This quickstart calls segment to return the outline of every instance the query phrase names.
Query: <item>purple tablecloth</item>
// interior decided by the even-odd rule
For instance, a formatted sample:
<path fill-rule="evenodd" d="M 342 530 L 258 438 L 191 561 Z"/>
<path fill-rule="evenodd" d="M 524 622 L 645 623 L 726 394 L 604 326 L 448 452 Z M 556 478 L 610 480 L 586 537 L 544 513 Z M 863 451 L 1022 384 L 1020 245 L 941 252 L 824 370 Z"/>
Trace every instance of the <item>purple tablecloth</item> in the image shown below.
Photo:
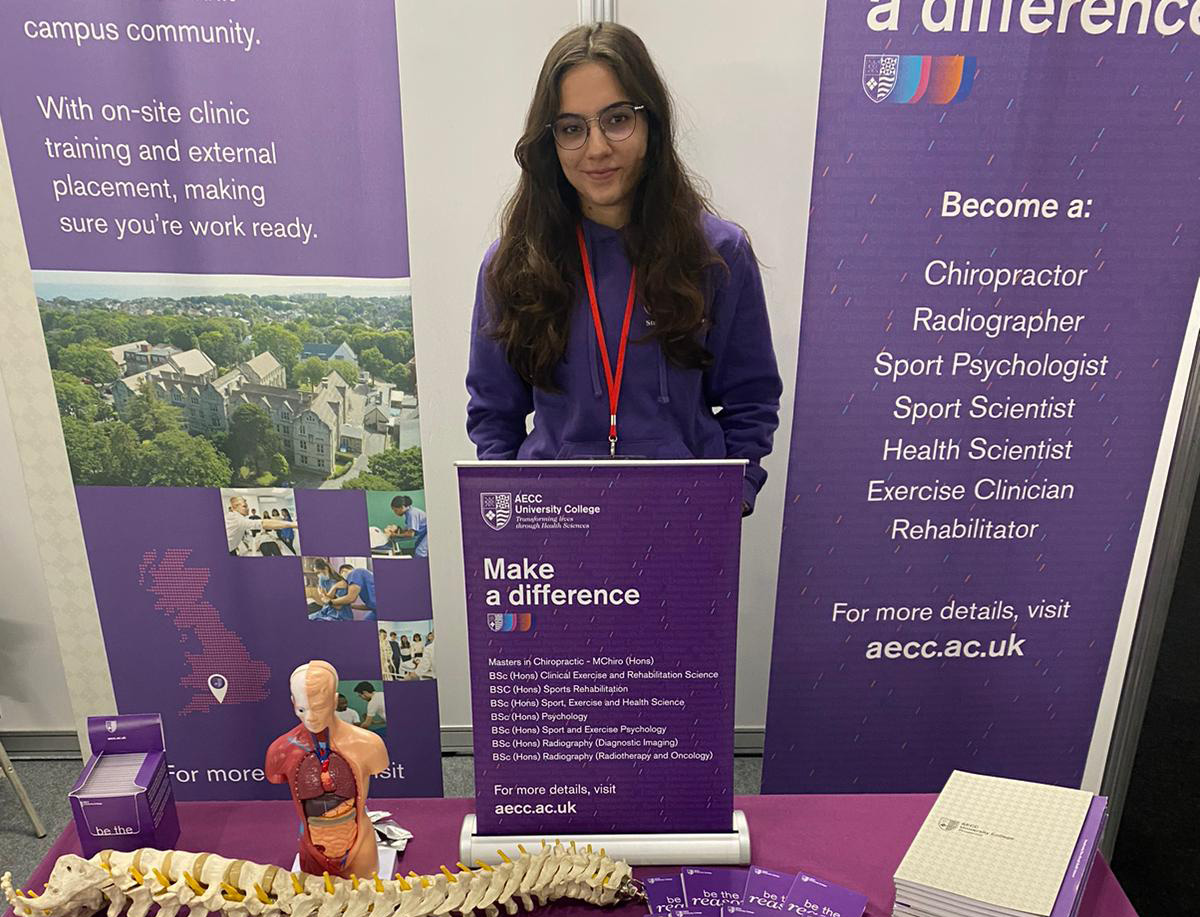
<path fill-rule="evenodd" d="M 892 875 L 936 797 L 931 795 L 739 796 L 735 804 L 746 813 L 751 831 L 752 861 L 759 866 L 779 871 L 805 871 L 869 895 L 868 914 L 874 917 L 890 916 L 893 900 Z M 213 852 L 225 856 L 290 867 L 295 854 L 296 822 L 290 801 L 268 802 L 179 803 L 181 834 L 178 849 Z M 463 817 L 473 810 L 473 799 L 371 800 L 371 807 L 393 811 L 398 821 L 416 835 L 399 861 L 405 872 L 430 873 L 458 859 L 458 838 Z M 1137 917 L 1105 861 L 1096 859 L 1079 917 Z M 32 876 L 28 886 L 40 891 L 58 855 L 80 851 L 73 824 L 61 835 Z M 554 907 L 554 917 L 597 912 L 590 908 Z M 608 914 L 636 917 L 640 909 L 630 905 Z M 637 869 L 637 875 L 650 875 L 666 869 Z"/>

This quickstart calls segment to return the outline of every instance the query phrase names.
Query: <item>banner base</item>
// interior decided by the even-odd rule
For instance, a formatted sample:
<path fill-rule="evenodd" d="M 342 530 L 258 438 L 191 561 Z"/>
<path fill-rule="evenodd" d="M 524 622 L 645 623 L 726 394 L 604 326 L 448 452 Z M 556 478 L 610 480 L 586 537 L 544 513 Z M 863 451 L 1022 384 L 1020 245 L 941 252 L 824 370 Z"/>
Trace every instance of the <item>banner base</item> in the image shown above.
<path fill-rule="evenodd" d="M 605 849 L 611 858 L 623 860 L 631 865 L 651 866 L 668 865 L 746 865 L 750 863 L 750 839 L 748 823 L 743 811 L 734 809 L 732 828 L 730 832 L 661 834 L 584 834 L 492 836 L 476 834 L 476 815 L 465 815 L 460 834 L 460 857 L 464 863 L 474 864 L 477 859 L 490 864 L 502 862 L 497 852 L 503 848 L 507 853 L 521 843 L 531 850 L 540 847 L 542 841 L 563 840 Z"/>

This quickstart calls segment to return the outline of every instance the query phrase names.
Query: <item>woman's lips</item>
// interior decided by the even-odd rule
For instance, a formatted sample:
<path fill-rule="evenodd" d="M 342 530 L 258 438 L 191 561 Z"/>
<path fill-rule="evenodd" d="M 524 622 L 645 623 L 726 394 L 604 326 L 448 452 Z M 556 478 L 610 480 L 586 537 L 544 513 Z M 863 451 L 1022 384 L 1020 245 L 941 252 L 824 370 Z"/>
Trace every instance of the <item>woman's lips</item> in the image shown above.
<path fill-rule="evenodd" d="M 603 181 L 615 175 L 618 170 L 617 167 L 603 170 L 584 170 L 584 174 L 595 181 Z"/>

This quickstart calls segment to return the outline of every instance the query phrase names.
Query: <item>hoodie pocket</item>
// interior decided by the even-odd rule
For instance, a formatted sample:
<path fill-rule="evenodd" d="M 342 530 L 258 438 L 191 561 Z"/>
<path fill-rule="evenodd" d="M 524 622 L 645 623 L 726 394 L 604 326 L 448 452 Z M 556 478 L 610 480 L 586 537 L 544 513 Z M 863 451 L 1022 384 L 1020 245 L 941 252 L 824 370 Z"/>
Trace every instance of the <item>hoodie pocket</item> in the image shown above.
<path fill-rule="evenodd" d="M 649 439 L 628 439 L 620 438 L 617 444 L 617 458 L 665 459 L 691 459 L 696 457 L 682 440 L 675 438 Z M 609 443 L 607 439 L 594 441 L 563 441 L 560 446 L 555 459 L 608 459 L 610 455 Z"/>

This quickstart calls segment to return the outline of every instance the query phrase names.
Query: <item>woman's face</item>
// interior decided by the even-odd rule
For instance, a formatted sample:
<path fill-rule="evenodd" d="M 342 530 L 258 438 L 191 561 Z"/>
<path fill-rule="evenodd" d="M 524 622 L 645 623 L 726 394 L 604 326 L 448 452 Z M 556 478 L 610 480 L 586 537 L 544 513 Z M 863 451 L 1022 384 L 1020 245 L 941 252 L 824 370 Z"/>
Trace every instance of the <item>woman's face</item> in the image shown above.
<path fill-rule="evenodd" d="M 607 139 L 596 121 L 590 121 L 587 140 L 579 150 L 565 150 L 555 145 L 559 160 L 567 181 L 577 190 L 584 215 L 608 225 L 621 226 L 627 221 L 635 190 L 642 175 L 648 135 L 645 117 L 639 114 L 633 134 L 625 140 L 614 142 Z M 560 88 L 561 96 L 559 114 L 576 114 L 590 120 L 612 104 L 622 101 L 640 105 L 640 100 L 630 99 L 610 68 L 600 63 L 589 61 L 572 67 L 563 77 Z"/>

